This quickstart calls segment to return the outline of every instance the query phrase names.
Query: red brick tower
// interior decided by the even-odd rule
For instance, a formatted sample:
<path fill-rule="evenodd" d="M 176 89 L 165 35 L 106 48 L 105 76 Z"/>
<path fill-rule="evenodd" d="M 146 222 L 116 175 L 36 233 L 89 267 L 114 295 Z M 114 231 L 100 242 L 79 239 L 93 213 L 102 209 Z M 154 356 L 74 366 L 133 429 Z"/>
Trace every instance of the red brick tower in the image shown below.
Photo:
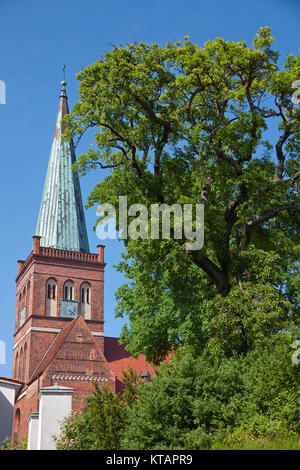
<path fill-rule="evenodd" d="M 55 129 L 36 233 L 33 239 L 33 250 L 25 261 L 18 261 L 16 315 L 13 358 L 13 378 L 23 383 L 16 396 L 13 427 L 13 441 L 21 441 L 28 436 L 28 419 L 39 414 L 39 393 L 42 387 L 50 387 L 56 384 L 73 389 L 72 410 L 81 409 L 85 399 L 93 391 L 93 381 L 106 382 L 115 393 L 123 391 L 122 368 L 127 368 L 129 364 L 139 372 L 149 370 L 154 373 L 142 355 L 135 359 L 119 344 L 117 338 L 104 338 L 104 245 L 98 245 L 98 254 L 90 253 L 78 175 L 72 171 L 72 165 L 76 162 L 73 143 L 62 139 L 62 127 L 61 120 L 68 111 L 68 106 L 65 88 L 66 83 L 62 81 L 62 87 Z"/>
<path fill-rule="evenodd" d="M 13 378 L 24 383 L 16 398 L 13 432 L 14 440 L 25 439 L 28 431 L 28 414 L 39 411 L 38 393 L 41 387 L 52 386 L 54 381 L 74 389 L 73 401 L 74 409 L 82 406 L 85 396 L 91 393 L 93 379 L 107 382 L 114 388 L 115 376 L 107 365 L 104 355 L 103 317 L 104 301 L 104 245 L 99 245 L 97 254 L 90 253 L 78 175 L 72 171 L 72 166 L 76 161 L 73 142 L 67 142 L 62 139 L 62 118 L 69 112 L 65 87 L 66 82 L 62 82 L 58 112 L 36 232 L 33 238 L 33 249 L 26 261 L 18 261 L 16 313 L 13 360 Z"/>
<path fill-rule="evenodd" d="M 33 250 L 25 262 L 19 261 L 19 270 L 17 278 L 17 295 L 13 371 L 13 378 L 25 382 L 30 379 L 34 371 L 57 335 L 77 314 L 81 314 L 102 352 L 104 352 L 103 335 L 103 310 L 104 256 L 104 247 L 99 245 L 97 254 L 83 253 L 44 247 L 40 247 L 40 236 L 34 236 Z"/>
<path fill-rule="evenodd" d="M 97 254 L 90 253 L 78 174 L 72 171 L 72 165 L 76 161 L 73 143 L 62 140 L 62 118 L 69 112 L 65 86 L 67 82 L 62 82 L 62 86 L 52 146 L 36 232 L 33 243 L 33 249 L 27 260 L 18 262 L 17 291 L 13 371 L 13 378 L 27 382 L 57 335 L 65 325 L 78 315 L 82 315 L 95 340 L 103 353 L 103 301 L 104 263 L 104 247 L 99 245 Z"/>

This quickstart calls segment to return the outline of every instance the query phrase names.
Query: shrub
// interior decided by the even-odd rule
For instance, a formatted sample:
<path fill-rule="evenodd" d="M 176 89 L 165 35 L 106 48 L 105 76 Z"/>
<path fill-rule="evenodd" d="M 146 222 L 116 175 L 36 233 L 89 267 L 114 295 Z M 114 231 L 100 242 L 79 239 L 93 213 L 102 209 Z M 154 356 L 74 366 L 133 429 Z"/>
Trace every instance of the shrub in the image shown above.
<path fill-rule="evenodd" d="M 216 361 L 208 353 L 196 358 L 186 349 L 177 354 L 172 362 L 161 367 L 157 377 L 153 379 L 152 386 L 143 385 L 139 392 L 139 400 L 128 413 L 128 422 L 122 442 L 123 449 L 206 449 L 218 445 L 241 445 L 254 439 L 258 439 L 273 446 L 278 442 L 284 442 L 286 438 L 286 445 L 298 445 L 297 436 L 300 432 L 300 416 L 299 367 L 292 363 L 290 345 L 288 338 L 281 337 L 276 344 L 264 349 L 253 351 L 244 356 L 237 356 Z M 237 439 L 241 434 L 241 444 Z"/>
<path fill-rule="evenodd" d="M 270 420 L 261 415 L 258 415 L 251 419 L 250 423 L 241 425 L 219 442 L 211 446 L 213 450 L 280 450 L 300 450 L 300 437 L 295 432 L 288 430 L 286 426 L 281 422 L 277 420 Z"/>
<path fill-rule="evenodd" d="M 100 387 L 95 382 L 93 394 L 87 400 L 84 410 L 80 412 L 74 412 L 68 417 L 63 422 L 59 436 L 55 437 L 57 450 L 110 450 L 119 449 L 121 445 L 120 443 L 122 438 L 127 420 L 127 411 L 134 403 L 138 398 L 137 391 L 140 380 L 138 376 L 130 366 L 126 371 L 122 370 L 125 387 L 123 395 L 114 394 L 106 384 Z"/>

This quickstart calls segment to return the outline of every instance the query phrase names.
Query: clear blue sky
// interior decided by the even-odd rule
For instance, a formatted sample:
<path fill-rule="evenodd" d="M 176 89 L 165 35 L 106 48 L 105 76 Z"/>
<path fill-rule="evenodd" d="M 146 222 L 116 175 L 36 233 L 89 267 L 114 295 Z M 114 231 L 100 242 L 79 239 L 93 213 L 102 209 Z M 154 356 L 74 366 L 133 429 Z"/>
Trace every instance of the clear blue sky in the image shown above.
<path fill-rule="evenodd" d="M 259 27 L 270 25 L 276 39 L 275 46 L 283 56 L 299 51 L 300 0 L 252 0 L 248 2 L 239 0 L 152 0 L 148 2 L 137 0 L 116 0 L 112 2 L 100 0 L 0 0 L 0 79 L 7 83 L 7 105 L 0 105 L 0 144 L 1 166 L 0 201 L 1 205 L 0 282 L 0 340 L 5 341 L 7 352 L 7 363 L 0 366 L 0 376 L 11 376 L 13 335 L 15 311 L 15 280 L 17 269 L 17 260 L 26 258 L 31 250 L 46 170 L 57 109 L 62 65 L 67 64 L 68 93 L 70 106 L 75 104 L 78 84 L 74 75 L 84 67 L 94 62 L 111 48 L 112 44 L 120 45 L 135 41 L 157 42 L 163 45 L 168 41 L 182 40 L 185 35 L 201 45 L 207 40 L 220 36 L 227 40 L 245 40 L 250 44 Z M 122 282 L 122 277 L 112 267 L 120 258 L 121 242 L 116 241 L 106 243 L 105 318 L 105 335 L 118 337 L 123 322 L 114 318 L 114 292 Z M 81 179 L 84 200 L 102 175 L 98 172 Z M 95 252 L 98 240 L 91 230 L 96 218 L 95 209 L 87 211 L 87 220 L 91 249 Z M 79 150 L 83 152 L 88 142 L 83 142 Z"/>

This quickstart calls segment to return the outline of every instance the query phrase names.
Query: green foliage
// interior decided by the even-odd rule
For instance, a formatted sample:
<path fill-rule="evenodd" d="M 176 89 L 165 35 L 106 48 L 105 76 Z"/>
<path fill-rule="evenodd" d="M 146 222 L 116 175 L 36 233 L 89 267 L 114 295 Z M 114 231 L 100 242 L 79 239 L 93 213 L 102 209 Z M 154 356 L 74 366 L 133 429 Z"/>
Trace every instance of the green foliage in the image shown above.
<path fill-rule="evenodd" d="M 28 448 L 28 438 L 26 438 L 21 444 L 20 450 L 27 450 Z"/>
<path fill-rule="evenodd" d="M 300 148 L 299 107 L 292 102 L 293 82 L 300 77 L 300 56 L 289 55 L 282 68 L 278 64 L 279 55 L 273 48 L 270 27 L 259 29 L 251 48 L 244 41 L 232 42 L 217 38 L 200 47 L 185 38 L 184 42 L 169 43 L 164 47 L 142 43 L 115 47 L 101 59 L 79 73 L 79 101 L 65 120 L 68 127 L 66 137 L 79 137 L 90 128 L 94 134 L 92 148 L 80 156 L 74 169 L 82 175 L 97 169 L 105 170 L 105 177 L 95 187 L 88 198 L 87 207 L 110 202 L 118 210 L 118 197 L 127 195 L 129 205 L 142 202 L 149 211 L 151 204 L 205 204 L 205 243 L 201 250 L 186 250 L 187 239 L 175 239 L 173 220 L 170 240 L 124 240 L 125 251 L 118 268 L 129 280 L 116 293 L 118 304 L 115 315 L 129 318 L 121 337 L 132 354 L 144 353 L 147 359 L 159 364 L 172 350 L 175 356 L 168 364 L 160 365 L 157 376 L 150 385 L 141 384 L 132 371 L 125 374 L 126 389 L 123 397 L 114 396 L 108 388 L 96 389 L 83 415 L 73 416 L 66 425 L 62 441 L 64 448 L 138 449 L 299 448 L 300 419 L 299 368 L 291 362 L 293 340 L 298 338 L 295 326 L 299 318 L 299 158 Z"/>
<path fill-rule="evenodd" d="M 142 385 L 139 395 L 139 401 L 129 413 L 129 423 L 123 443 L 123 448 L 136 449 L 161 449 L 184 448 L 186 435 L 198 428 L 201 435 L 201 442 L 210 442 L 211 434 L 216 430 L 226 428 L 226 424 L 234 424 L 236 415 L 241 412 L 243 401 L 241 396 L 242 386 L 237 366 L 237 360 L 233 359 L 223 365 L 216 366 L 204 357 L 196 359 L 190 354 L 185 354 L 169 364 L 161 367 L 157 378 L 153 380 L 151 386 Z"/>
<path fill-rule="evenodd" d="M 191 350 L 180 348 L 168 363 L 160 366 L 157 377 L 153 378 L 151 384 L 143 384 L 132 369 L 124 373 L 126 384 L 124 396 L 114 394 L 105 386 L 100 388 L 96 386 L 93 394 L 88 401 L 84 411 L 75 413 L 67 418 L 57 439 L 57 449 L 63 450 L 112 449 L 196 449 L 295 449 L 299 448 L 300 424 L 300 368 L 291 362 L 292 351 L 291 344 L 295 337 L 285 334 L 272 345 L 250 352 L 245 356 L 239 355 L 229 358 L 218 358 L 206 351 L 199 357 L 195 357 Z"/>
<path fill-rule="evenodd" d="M 94 435 L 92 426 L 91 417 L 89 413 L 85 411 L 81 412 L 73 412 L 64 420 L 62 424 L 61 429 L 59 436 L 55 436 L 56 446 L 56 450 L 91 450 L 96 449 L 96 439 Z"/>
<path fill-rule="evenodd" d="M 120 445 L 120 441 L 126 418 L 126 413 L 123 407 L 118 394 L 115 395 L 107 385 L 105 385 L 99 388 L 98 384 L 95 384 L 95 389 L 92 396 L 89 400 L 88 413 L 89 413 L 93 431 L 96 441 L 96 449 L 101 450 L 109 450 L 118 449 Z"/>
<path fill-rule="evenodd" d="M 94 384 L 94 392 L 88 400 L 85 409 L 81 412 L 73 412 L 70 416 L 66 418 L 62 426 L 60 434 L 56 439 L 56 449 L 61 450 L 111 450 L 119 448 L 121 435 L 125 424 L 126 412 L 119 395 L 114 395 L 107 385 L 99 387 L 98 384 Z"/>
<path fill-rule="evenodd" d="M 149 209 L 151 204 L 200 203 L 205 204 L 205 243 L 201 250 L 186 252 L 185 247 L 188 240 L 125 240 L 125 254 L 118 268 L 130 280 L 117 291 L 117 315 L 130 317 L 121 337 L 133 354 L 144 353 L 148 359 L 158 362 L 173 348 L 181 344 L 192 346 L 198 355 L 209 340 L 215 350 L 228 355 L 249 350 L 268 342 L 270 333 L 289 328 L 299 312 L 299 268 L 297 262 L 299 258 L 299 156 L 300 146 L 299 107 L 292 102 L 293 82 L 300 77 L 300 56 L 288 56 L 282 68 L 278 64 L 279 54 L 272 49 L 273 40 L 269 27 L 260 28 L 250 48 L 244 41 L 234 42 L 217 38 L 201 47 L 185 38 L 184 42 L 169 43 L 164 47 L 142 43 L 115 47 L 102 58 L 79 73 L 79 100 L 66 120 L 68 127 L 67 136 L 80 137 L 89 128 L 94 134 L 93 146 L 79 158 L 75 168 L 82 175 L 96 169 L 106 170 L 104 179 L 96 185 L 89 197 L 87 206 L 110 203 L 118 209 L 118 196 L 127 195 L 129 205 L 142 202 Z"/>
<path fill-rule="evenodd" d="M 286 424 L 288 430 L 295 432 L 300 436 L 300 369 L 298 365 L 293 364 L 291 359 L 293 351 L 291 346 L 296 336 L 288 335 L 281 338 L 276 345 L 263 350 L 252 351 L 247 358 L 247 367 L 244 374 L 244 381 L 247 397 L 250 397 L 252 405 L 258 412 L 268 416 L 272 416 Z"/>
<path fill-rule="evenodd" d="M 127 370 L 122 368 L 122 379 L 125 386 L 124 391 L 120 398 L 122 403 L 127 406 L 132 407 L 134 403 L 138 400 L 138 386 L 142 383 L 141 379 L 134 369 L 130 365 Z"/>
<path fill-rule="evenodd" d="M 139 400 L 129 412 L 129 421 L 122 444 L 123 448 L 137 449 L 207 449 L 216 446 L 248 445 L 253 436 L 266 441 L 278 442 L 282 437 L 298 446 L 300 433 L 299 422 L 300 397 L 299 390 L 300 379 L 299 368 L 292 363 L 291 358 L 290 338 L 283 337 L 276 345 L 241 356 L 218 360 L 205 353 L 197 359 L 187 350 L 183 351 L 170 363 L 161 367 L 157 378 L 153 379 L 151 387 L 143 385 L 139 393 Z"/>
<path fill-rule="evenodd" d="M 3 440 L 5 441 L 0 442 L 0 450 L 6 450 L 8 449 L 10 444 L 10 440 L 8 439 Z"/>
<path fill-rule="evenodd" d="M 254 285 L 250 283 L 244 282 L 242 286 L 233 286 L 226 299 L 219 294 L 207 303 L 206 309 L 207 311 L 204 323 L 208 333 L 208 344 L 212 352 L 221 356 L 224 355 L 230 356 L 232 352 L 243 353 L 268 344 L 274 342 L 275 336 L 284 328 L 289 328 L 292 323 L 290 318 L 291 306 L 270 283 L 266 284 L 258 283 Z"/>
<path fill-rule="evenodd" d="M 300 436 L 291 431 L 279 421 L 267 419 L 264 416 L 258 415 L 251 419 L 251 421 L 247 425 L 243 424 L 237 428 L 231 433 L 227 435 L 224 439 L 212 446 L 212 450 L 300 450 Z"/>
<path fill-rule="evenodd" d="M 25 441 L 12 443 L 10 439 L 8 438 L 1 442 L 0 443 L 0 450 L 27 450 L 28 444 L 28 438 L 24 439 L 24 440 Z"/>
<path fill-rule="evenodd" d="M 55 436 L 57 450 L 112 450 L 120 448 L 120 442 L 124 432 L 125 425 L 127 422 L 127 410 L 133 406 L 134 402 L 138 399 L 137 390 L 140 380 L 137 374 L 131 367 L 127 370 L 123 370 L 123 379 L 125 384 L 124 395 L 114 394 L 106 384 L 100 387 L 95 382 L 93 394 L 87 400 L 84 410 L 80 412 L 73 412 L 63 422 L 59 436 Z"/>

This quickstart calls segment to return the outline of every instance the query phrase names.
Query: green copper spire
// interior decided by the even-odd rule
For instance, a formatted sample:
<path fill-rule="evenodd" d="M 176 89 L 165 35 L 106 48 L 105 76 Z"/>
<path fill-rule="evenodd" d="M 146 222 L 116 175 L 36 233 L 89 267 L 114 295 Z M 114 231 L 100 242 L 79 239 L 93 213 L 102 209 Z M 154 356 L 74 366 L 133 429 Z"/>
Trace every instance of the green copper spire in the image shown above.
<path fill-rule="evenodd" d="M 89 252 L 89 245 L 88 240 L 80 186 L 78 174 L 72 171 L 71 167 L 76 161 L 74 146 L 72 141 L 66 142 L 61 139 L 63 132 L 61 121 L 64 116 L 69 112 L 66 91 L 66 83 L 64 79 L 61 84 L 62 86 L 58 111 L 52 146 L 51 148 L 47 174 L 42 199 L 36 231 L 36 235 L 41 236 L 41 246 L 80 252 Z"/>

